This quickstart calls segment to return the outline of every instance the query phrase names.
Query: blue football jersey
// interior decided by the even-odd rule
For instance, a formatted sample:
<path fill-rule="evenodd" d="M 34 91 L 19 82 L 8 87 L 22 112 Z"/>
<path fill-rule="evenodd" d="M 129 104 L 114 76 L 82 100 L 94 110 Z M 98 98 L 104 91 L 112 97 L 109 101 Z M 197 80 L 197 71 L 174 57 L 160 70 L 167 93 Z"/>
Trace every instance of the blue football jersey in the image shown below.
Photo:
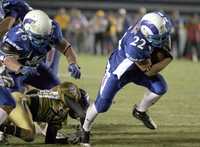
<path fill-rule="evenodd" d="M 3 11 L 5 16 L 3 17 L 11 16 L 16 18 L 17 19 L 22 21 L 24 17 L 26 14 L 27 13 L 31 10 L 33 9 L 23 0 L 2 0 L 2 4 L 1 8 Z"/>
<path fill-rule="evenodd" d="M 51 48 L 62 40 L 62 35 L 61 30 L 58 24 L 54 21 L 52 21 L 53 29 L 52 34 L 48 40 L 50 40 L 44 44 L 40 47 L 37 47 L 32 44 L 30 39 L 26 32 L 24 30 L 22 24 L 19 24 L 12 28 L 4 37 L 3 42 L 3 46 L 0 51 L 1 56 L 2 55 L 9 54 L 13 54 L 17 55 L 21 64 L 29 66 L 35 66 L 41 63 L 46 56 L 47 53 Z M 11 49 L 7 50 L 6 45 L 7 44 L 9 45 Z"/>
<path fill-rule="evenodd" d="M 135 27 L 131 26 L 124 35 L 119 42 L 118 48 L 114 50 L 109 59 L 109 61 L 107 67 L 107 71 L 116 75 L 117 75 L 119 79 L 126 71 L 134 67 L 134 62 L 141 61 L 150 58 L 153 49 L 152 47 L 146 40 L 137 28 L 137 26 Z"/>

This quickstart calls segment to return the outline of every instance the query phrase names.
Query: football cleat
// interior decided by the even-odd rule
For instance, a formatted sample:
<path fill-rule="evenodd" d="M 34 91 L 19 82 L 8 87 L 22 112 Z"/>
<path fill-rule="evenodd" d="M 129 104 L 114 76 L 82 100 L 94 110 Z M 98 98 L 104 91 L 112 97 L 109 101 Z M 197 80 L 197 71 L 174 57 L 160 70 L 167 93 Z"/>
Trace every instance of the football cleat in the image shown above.
<path fill-rule="evenodd" d="M 90 142 L 90 132 L 83 131 L 85 130 L 83 128 L 82 132 L 80 145 L 82 146 L 80 147 L 91 147 Z"/>
<path fill-rule="evenodd" d="M 150 116 L 145 112 L 141 112 L 136 109 L 136 108 L 135 106 L 132 112 L 133 117 L 137 118 L 138 120 L 142 121 L 145 126 L 150 129 L 156 129 L 157 127 L 157 126 Z"/>

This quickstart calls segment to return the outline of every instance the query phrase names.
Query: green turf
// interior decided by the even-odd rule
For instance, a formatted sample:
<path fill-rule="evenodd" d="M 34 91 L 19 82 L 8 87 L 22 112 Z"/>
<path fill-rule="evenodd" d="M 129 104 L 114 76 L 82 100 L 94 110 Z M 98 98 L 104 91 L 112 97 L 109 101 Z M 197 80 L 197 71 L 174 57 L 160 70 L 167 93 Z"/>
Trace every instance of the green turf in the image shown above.
<path fill-rule="evenodd" d="M 94 147 L 171 147 L 200 147 L 200 68 L 200 64 L 190 62 L 183 60 L 178 61 L 173 61 L 163 73 L 169 85 L 169 90 L 167 94 L 161 98 L 159 102 L 150 109 L 149 112 L 158 125 L 158 129 L 154 131 L 146 129 L 137 119 L 132 118 L 131 114 L 132 106 L 142 98 L 145 89 L 132 84 L 129 85 L 119 92 L 110 110 L 97 118 L 92 129 L 92 138 L 91 142 Z M 88 91 L 92 100 L 94 100 L 97 92 L 104 72 L 106 61 L 106 57 L 85 55 L 80 55 L 79 59 L 80 67 L 81 65 L 82 76 L 81 80 L 74 80 L 66 73 L 67 66 L 63 57 L 61 61 L 61 69 L 60 75 L 62 80 L 69 80 L 75 82 Z M 29 144 L 12 137 L 10 141 L 11 145 L 16 147 L 27 146 L 38 147 L 42 146 L 53 147 L 53 145 L 43 145 L 43 137 L 37 137 L 33 143 Z M 69 126 L 71 126 L 74 121 L 69 120 Z"/>

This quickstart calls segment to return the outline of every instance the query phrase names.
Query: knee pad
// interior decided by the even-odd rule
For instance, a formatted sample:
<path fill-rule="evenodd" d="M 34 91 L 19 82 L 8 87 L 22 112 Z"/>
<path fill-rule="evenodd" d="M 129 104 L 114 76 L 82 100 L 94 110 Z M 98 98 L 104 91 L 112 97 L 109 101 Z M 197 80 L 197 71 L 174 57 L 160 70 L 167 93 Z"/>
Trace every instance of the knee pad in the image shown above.
<path fill-rule="evenodd" d="M 165 94 L 167 91 L 168 89 L 166 84 L 165 86 L 161 86 L 154 88 L 153 92 L 157 94 L 157 95 L 161 95 L 160 96 Z"/>
<path fill-rule="evenodd" d="M 157 94 L 158 95 L 162 95 L 166 93 L 168 89 L 167 83 L 166 82 L 162 76 L 160 75 L 158 75 L 155 82 L 150 89 L 150 91 L 151 91 Z"/>
<path fill-rule="evenodd" d="M 97 98 L 97 100 L 95 102 L 95 106 L 97 110 L 98 113 L 102 113 L 107 111 L 111 105 L 112 103 L 112 99 L 106 98 L 103 97 L 99 95 Z"/>

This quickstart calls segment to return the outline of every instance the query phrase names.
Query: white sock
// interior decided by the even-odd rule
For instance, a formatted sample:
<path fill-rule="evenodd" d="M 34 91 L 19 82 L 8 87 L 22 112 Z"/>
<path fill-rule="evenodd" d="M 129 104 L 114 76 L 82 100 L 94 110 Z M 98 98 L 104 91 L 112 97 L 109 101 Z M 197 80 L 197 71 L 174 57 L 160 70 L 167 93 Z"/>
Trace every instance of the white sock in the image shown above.
<path fill-rule="evenodd" d="M 157 102 L 157 101 L 161 96 L 154 93 L 148 90 L 144 95 L 144 98 L 139 102 L 141 103 L 137 104 L 137 110 L 143 112 L 147 111 L 148 108 L 152 105 Z"/>
<path fill-rule="evenodd" d="M 83 125 L 83 129 L 86 131 L 90 131 L 91 129 L 91 127 L 92 123 L 98 114 L 98 113 L 96 109 L 94 102 L 88 109 L 87 111 L 85 120 Z"/>
<path fill-rule="evenodd" d="M 6 111 L 1 108 L 0 109 L 0 125 L 3 124 L 6 119 L 7 119 L 8 115 Z"/>

